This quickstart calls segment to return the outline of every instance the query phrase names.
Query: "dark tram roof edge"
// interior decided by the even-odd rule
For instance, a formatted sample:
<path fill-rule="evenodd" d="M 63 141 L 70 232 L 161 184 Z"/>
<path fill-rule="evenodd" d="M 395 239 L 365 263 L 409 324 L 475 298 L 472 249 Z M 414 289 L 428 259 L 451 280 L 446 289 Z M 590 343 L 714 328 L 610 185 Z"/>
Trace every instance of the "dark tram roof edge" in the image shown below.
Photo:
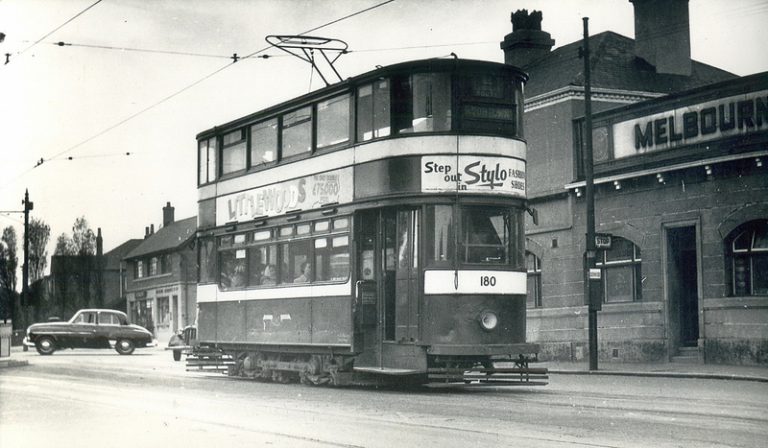
<path fill-rule="evenodd" d="M 526 83 L 528 79 L 528 74 L 515 66 L 501 63 L 481 60 L 462 59 L 431 58 L 404 62 L 382 67 L 373 70 L 356 76 L 350 77 L 345 80 L 288 100 L 206 130 L 197 134 L 197 140 L 215 135 L 221 128 L 232 129 L 250 122 L 259 116 L 265 116 L 292 109 L 300 104 L 307 103 L 346 90 L 351 86 L 365 83 L 380 77 L 390 76 L 398 73 L 421 72 L 443 72 L 458 68 L 465 72 L 479 69 L 486 70 L 497 70 L 510 72 Z"/>

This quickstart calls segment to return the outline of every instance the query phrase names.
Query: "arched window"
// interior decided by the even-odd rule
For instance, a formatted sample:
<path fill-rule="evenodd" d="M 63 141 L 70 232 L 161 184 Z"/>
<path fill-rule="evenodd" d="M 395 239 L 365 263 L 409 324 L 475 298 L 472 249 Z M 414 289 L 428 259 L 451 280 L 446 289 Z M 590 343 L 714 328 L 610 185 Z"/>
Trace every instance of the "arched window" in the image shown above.
<path fill-rule="evenodd" d="M 527 304 L 529 308 L 535 308 L 542 307 L 541 261 L 535 254 L 526 251 L 527 283 Z"/>
<path fill-rule="evenodd" d="M 768 295 L 768 220 L 754 220 L 741 225 L 728 235 L 725 241 L 726 249 L 727 268 L 730 272 L 731 285 L 731 294 L 737 296 Z"/>
<path fill-rule="evenodd" d="M 629 302 L 641 300 L 642 294 L 641 269 L 641 255 L 640 248 L 630 241 L 623 238 L 614 236 L 610 250 L 598 252 L 597 265 L 602 271 L 602 276 L 604 288 L 604 299 L 605 303 L 624 302 Z"/>

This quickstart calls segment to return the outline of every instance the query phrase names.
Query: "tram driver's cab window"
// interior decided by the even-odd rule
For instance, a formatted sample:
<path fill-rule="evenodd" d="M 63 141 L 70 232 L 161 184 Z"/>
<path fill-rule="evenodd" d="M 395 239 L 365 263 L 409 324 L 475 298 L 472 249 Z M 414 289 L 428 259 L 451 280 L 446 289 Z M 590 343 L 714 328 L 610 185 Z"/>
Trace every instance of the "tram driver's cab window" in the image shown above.
<path fill-rule="evenodd" d="M 463 207 L 462 212 L 462 230 L 460 251 L 464 262 L 471 264 L 502 265 L 510 265 L 518 268 L 523 266 L 523 251 L 514 245 L 522 231 L 522 220 L 519 214 L 514 214 L 508 209 L 498 209 L 482 207 Z"/>
<path fill-rule="evenodd" d="M 524 251 L 514 243 L 523 233 L 523 219 L 519 210 L 508 208 L 498 208 L 482 206 L 466 206 L 458 208 L 460 226 L 458 238 L 455 234 L 456 230 L 454 208 L 449 205 L 432 205 L 426 207 L 425 214 L 425 246 L 427 263 L 434 267 L 452 267 L 455 260 L 461 264 L 506 266 L 521 270 L 524 265 Z"/>

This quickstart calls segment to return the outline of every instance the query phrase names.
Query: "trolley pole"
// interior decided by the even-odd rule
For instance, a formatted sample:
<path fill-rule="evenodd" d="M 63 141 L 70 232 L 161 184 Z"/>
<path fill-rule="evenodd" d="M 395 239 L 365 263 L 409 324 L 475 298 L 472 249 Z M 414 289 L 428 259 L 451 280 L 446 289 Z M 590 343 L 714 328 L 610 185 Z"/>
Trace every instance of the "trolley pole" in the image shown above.
<path fill-rule="evenodd" d="M 590 58 L 589 45 L 588 17 L 583 17 L 583 41 L 584 77 L 585 111 L 585 125 L 583 134 L 585 143 L 583 157 L 586 203 L 586 253 L 584 271 L 585 269 L 585 295 L 588 306 L 588 332 L 589 354 L 589 370 L 598 370 L 598 348 L 597 311 L 601 308 L 602 302 L 601 292 L 600 271 L 596 269 L 595 214 L 594 201 L 593 157 L 592 138 Z"/>

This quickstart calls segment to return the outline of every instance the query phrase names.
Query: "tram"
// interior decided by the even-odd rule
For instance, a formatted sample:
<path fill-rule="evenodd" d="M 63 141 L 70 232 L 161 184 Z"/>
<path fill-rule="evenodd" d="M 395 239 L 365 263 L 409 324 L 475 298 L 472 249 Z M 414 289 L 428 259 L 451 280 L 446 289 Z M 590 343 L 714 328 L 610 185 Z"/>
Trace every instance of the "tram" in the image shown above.
<path fill-rule="evenodd" d="M 526 269 L 524 263 L 524 236 L 526 144 L 522 137 L 523 86 L 528 77 L 515 67 L 486 61 L 433 59 L 400 63 L 356 76 L 267 109 L 198 133 L 198 350 L 217 351 L 229 360 L 228 375 L 263 379 L 337 385 L 382 381 L 426 383 L 510 378 L 522 384 L 543 384 L 547 371 L 529 367 L 539 348 L 526 342 Z"/>

